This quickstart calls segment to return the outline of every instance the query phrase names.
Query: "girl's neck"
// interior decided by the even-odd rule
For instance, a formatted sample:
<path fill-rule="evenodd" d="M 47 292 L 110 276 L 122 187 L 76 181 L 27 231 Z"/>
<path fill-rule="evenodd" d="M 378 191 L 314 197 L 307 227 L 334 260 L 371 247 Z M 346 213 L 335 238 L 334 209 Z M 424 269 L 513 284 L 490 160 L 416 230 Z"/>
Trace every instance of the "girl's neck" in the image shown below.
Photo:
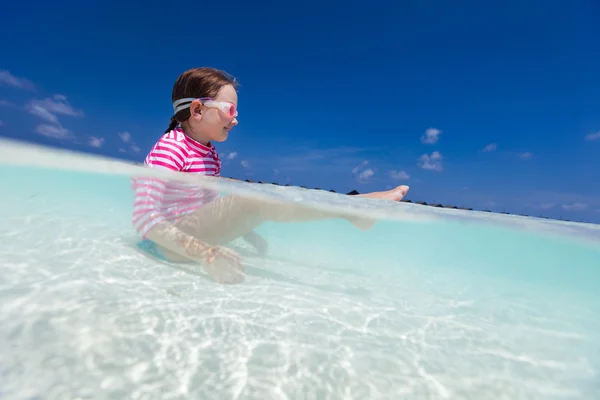
<path fill-rule="evenodd" d="M 193 132 L 189 125 L 185 123 L 181 124 L 181 128 L 184 133 L 189 137 L 194 140 L 206 146 L 209 146 L 210 141 L 203 136 L 202 134 L 195 132 Z"/>

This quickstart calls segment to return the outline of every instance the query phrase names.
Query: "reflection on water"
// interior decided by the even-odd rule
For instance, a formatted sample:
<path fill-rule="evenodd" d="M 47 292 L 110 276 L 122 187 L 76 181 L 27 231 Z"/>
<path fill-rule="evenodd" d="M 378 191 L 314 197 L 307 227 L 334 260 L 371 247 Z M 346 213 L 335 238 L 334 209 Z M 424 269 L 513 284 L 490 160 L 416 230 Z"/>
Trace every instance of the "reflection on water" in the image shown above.
<path fill-rule="evenodd" d="M 11 399 L 56 398 L 135 398 L 354 399 L 427 398 L 480 399 L 600 399 L 600 291 L 600 233 L 596 226 L 369 201 L 326 192 L 236 183 L 221 184 L 187 181 L 202 188 L 263 201 L 275 198 L 327 211 L 380 219 L 372 229 L 362 232 L 346 219 L 293 223 L 264 222 L 254 230 L 269 243 L 266 256 L 242 238 L 223 244 L 240 255 L 246 273 L 243 284 L 217 285 L 196 262 L 171 263 L 144 251 L 132 222 L 134 196 L 129 175 L 143 171 L 134 166 L 22 147 L 6 141 L 0 144 L 0 300 L 0 372 L 2 397 Z M 30 167 L 20 161 L 33 159 L 41 165 Z M 173 179 L 152 173 L 152 179 Z"/>

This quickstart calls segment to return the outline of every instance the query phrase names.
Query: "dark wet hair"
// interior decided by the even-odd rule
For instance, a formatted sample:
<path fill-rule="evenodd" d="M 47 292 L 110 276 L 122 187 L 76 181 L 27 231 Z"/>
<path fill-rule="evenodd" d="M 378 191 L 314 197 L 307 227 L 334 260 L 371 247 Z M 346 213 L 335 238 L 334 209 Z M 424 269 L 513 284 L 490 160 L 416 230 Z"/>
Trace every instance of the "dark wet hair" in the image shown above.
<path fill-rule="evenodd" d="M 177 79 L 172 90 L 172 103 L 180 99 L 189 98 L 216 97 L 220 89 L 227 85 L 233 85 L 237 90 L 238 84 L 235 78 L 223 71 L 214 68 L 204 67 L 190 69 L 182 73 Z M 184 122 L 190 118 L 190 111 L 189 107 L 181 110 L 172 116 L 169 126 L 165 133 L 171 131 L 180 123 Z"/>

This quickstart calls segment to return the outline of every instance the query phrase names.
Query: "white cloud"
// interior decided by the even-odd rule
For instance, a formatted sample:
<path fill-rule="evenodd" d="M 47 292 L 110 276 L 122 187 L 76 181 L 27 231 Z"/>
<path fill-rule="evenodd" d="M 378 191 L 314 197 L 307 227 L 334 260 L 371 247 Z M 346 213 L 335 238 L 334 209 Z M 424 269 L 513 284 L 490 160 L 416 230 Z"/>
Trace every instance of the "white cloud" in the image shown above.
<path fill-rule="evenodd" d="M 570 210 L 584 207 L 587 209 L 594 209 L 600 207 L 600 195 L 594 195 L 577 193 L 554 191 L 547 191 L 539 190 L 527 193 L 507 195 L 507 197 L 516 205 L 524 205 L 527 207 L 539 208 L 540 204 L 548 203 L 548 204 L 552 203 L 555 207 L 566 210 Z"/>
<path fill-rule="evenodd" d="M 589 141 L 591 141 L 600 140 L 600 131 L 598 131 L 594 133 L 590 133 L 585 136 L 585 139 Z"/>
<path fill-rule="evenodd" d="M 274 169 L 273 172 L 274 175 L 278 175 L 279 172 L 278 169 Z"/>
<path fill-rule="evenodd" d="M 103 144 L 105 139 L 103 138 L 99 138 L 91 136 L 88 142 L 88 143 L 91 147 L 100 148 Z"/>
<path fill-rule="evenodd" d="M 74 137 L 72 133 L 67 129 L 63 127 L 59 124 L 54 125 L 50 124 L 41 124 L 36 127 L 35 131 L 40 134 L 46 136 L 53 138 L 60 139 L 73 139 Z"/>
<path fill-rule="evenodd" d="M 362 162 L 361 163 L 353 169 L 352 172 L 353 174 L 357 174 L 361 168 L 367 165 L 368 163 L 368 161 L 366 160 Z"/>
<path fill-rule="evenodd" d="M 369 160 L 364 160 L 357 166 L 352 169 L 352 174 L 357 176 L 358 181 L 364 183 L 370 179 L 375 173 L 373 169 L 369 168 L 370 169 L 363 169 L 369 164 Z"/>
<path fill-rule="evenodd" d="M 30 102 L 26 107 L 27 111 L 40 118 L 52 123 L 58 123 L 58 119 L 57 114 L 70 116 L 73 117 L 79 117 L 83 116 L 83 112 L 72 107 L 65 96 L 58 94 L 50 98 L 41 100 L 35 99 Z"/>
<path fill-rule="evenodd" d="M 522 153 L 518 156 L 522 159 L 531 159 L 533 155 L 531 152 L 525 152 L 523 153 Z"/>
<path fill-rule="evenodd" d="M 27 110 L 32 114 L 42 119 L 52 123 L 58 123 L 58 118 L 51 112 L 45 108 L 39 105 L 35 104 L 31 104 L 27 106 Z"/>
<path fill-rule="evenodd" d="M 562 207 L 564 210 L 571 211 L 582 211 L 586 209 L 587 209 L 588 205 L 584 203 L 578 202 L 577 202 L 570 204 L 566 204 L 562 205 Z"/>
<path fill-rule="evenodd" d="M 19 88 L 26 90 L 34 90 L 35 88 L 34 84 L 30 81 L 26 79 L 17 77 L 13 75 L 7 70 L 0 70 L 0 83 Z"/>
<path fill-rule="evenodd" d="M 367 181 L 374 175 L 374 171 L 371 169 L 367 169 L 363 171 L 362 171 L 358 176 L 359 181 Z"/>
<path fill-rule="evenodd" d="M 71 131 L 63 127 L 56 115 L 65 115 L 73 117 L 79 117 L 83 116 L 83 112 L 75 109 L 71 106 L 64 95 L 57 94 L 50 98 L 41 100 L 35 99 L 29 102 L 25 108 L 30 113 L 47 122 L 39 125 L 35 129 L 36 132 L 45 136 L 60 139 L 75 139 Z"/>
<path fill-rule="evenodd" d="M 124 143 L 129 143 L 131 140 L 131 135 L 129 132 L 125 131 L 118 134 L 121 139 Z"/>
<path fill-rule="evenodd" d="M 140 147 L 133 141 L 132 136 L 129 131 L 126 131 L 118 133 L 118 135 L 122 142 L 128 144 L 131 151 L 136 152 L 136 153 L 141 151 Z M 123 148 L 119 148 L 118 151 L 122 153 L 126 153 L 127 151 Z"/>
<path fill-rule="evenodd" d="M 4 126 L 5 125 L 3 121 L 1 119 L 0 121 L 0 127 Z"/>
<path fill-rule="evenodd" d="M 407 173 L 403 170 L 399 171 L 391 170 L 388 173 L 388 174 L 392 179 L 397 180 L 408 180 L 410 177 L 408 173 Z"/>
<path fill-rule="evenodd" d="M 238 152 L 232 152 L 228 154 L 227 153 L 226 157 L 228 160 L 232 160 L 236 158 L 238 154 L 236 153 Z"/>
<path fill-rule="evenodd" d="M 485 152 L 491 152 L 497 150 L 497 144 L 495 143 L 491 143 L 487 145 L 486 145 L 482 151 Z"/>
<path fill-rule="evenodd" d="M 442 132 L 441 130 L 434 128 L 428 128 L 425 132 L 423 136 L 421 138 L 421 142 L 427 144 L 433 144 L 437 143 Z"/>
<path fill-rule="evenodd" d="M 246 160 L 242 160 L 240 163 L 244 168 L 248 168 L 250 165 Z"/>
<path fill-rule="evenodd" d="M 443 171 L 443 162 L 442 164 L 443 158 L 442 156 L 437 150 L 430 154 L 432 155 L 424 154 L 420 157 L 418 165 L 422 168 L 428 170 L 439 171 Z"/>

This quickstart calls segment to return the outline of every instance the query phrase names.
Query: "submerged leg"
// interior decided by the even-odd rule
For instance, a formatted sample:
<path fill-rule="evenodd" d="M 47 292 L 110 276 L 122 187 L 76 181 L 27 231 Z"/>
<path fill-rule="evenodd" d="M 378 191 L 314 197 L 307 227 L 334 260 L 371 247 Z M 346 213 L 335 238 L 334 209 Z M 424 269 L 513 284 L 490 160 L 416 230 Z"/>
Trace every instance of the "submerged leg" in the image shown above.
<path fill-rule="evenodd" d="M 341 218 L 349 221 L 359 229 L 369 229 L 376 222 L 347 213 L 339 212 L 326 212 L 302 205 L 253 199 L 234 195 L 219 198 L 197 210 L 193 213 L 177 222 L 178 227 L 189 234 L 207 242 L 218 244 L 225 243 L 248 234 L 263 223 L 267 221 L 280 222 L 292 222 L 324 220 Z"/>
<path fill-rule="evenodd" d="M 189 260 L 200 261 L 209 275 L 218 282 L 227 283 L 240 282 L 243 278 L 243 268 L 239 255 L 232 250 L 219 246 L 245 235 L 252 240 L 252 231 L 266 221 L 287 222 L 311 221 L 342 218 L 347 220 L 360 229 L 368 229 L 376 222 L 344 212 L 325 212 L 301 205 L 259 200 L 230 195 L 218 198 L 172 224 L 167 222 L 159 224 L 147 233 L 147 237 L 158 244 L 170 261 Z"/>

